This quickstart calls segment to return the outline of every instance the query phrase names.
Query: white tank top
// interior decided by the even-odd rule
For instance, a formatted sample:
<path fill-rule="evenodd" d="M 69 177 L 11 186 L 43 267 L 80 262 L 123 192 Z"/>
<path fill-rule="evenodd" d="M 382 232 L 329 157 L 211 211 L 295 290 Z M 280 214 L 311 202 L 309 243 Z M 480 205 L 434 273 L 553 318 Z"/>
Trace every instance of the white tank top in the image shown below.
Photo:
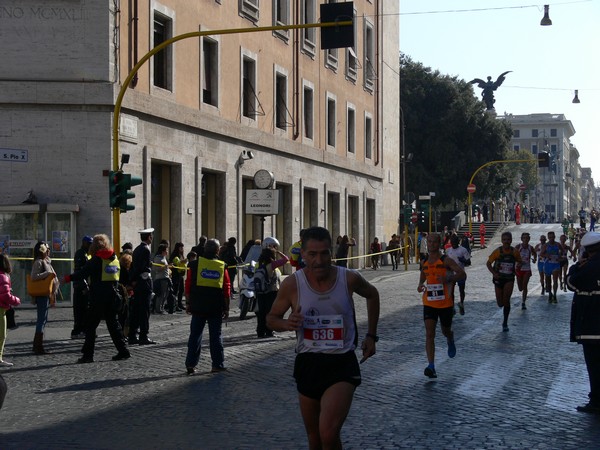
<path fill-rule="evenodd" d="M 337 266 L 333 266 L 337 271 L 335 283 L 331 289 L 325 292 L 319 292 L 311 288 L 302 270 L 294 273 L 297 285 L 298 302 L 304 315 L 303 327 L 296 332 L 297 338 L 296 353 L 303 353 L 307 352 L 339 354 L 355 350 L 357 343 L 357 331 L 353 299 L 348 291 L 346 274 L 349 269 Z"/>

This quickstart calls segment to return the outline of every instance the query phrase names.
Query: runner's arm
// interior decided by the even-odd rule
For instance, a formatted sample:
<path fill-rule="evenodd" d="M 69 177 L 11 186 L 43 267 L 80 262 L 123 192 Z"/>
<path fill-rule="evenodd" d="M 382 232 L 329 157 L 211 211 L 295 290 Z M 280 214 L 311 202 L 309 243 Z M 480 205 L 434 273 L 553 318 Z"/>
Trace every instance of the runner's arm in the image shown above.
<path fill-rule="evenodd" d="M 454 274 L 448 274 L 446 281 L 449 283 L 460 281 L 466 279 L 466 273 L 462 267 L 453 259 L 448 257 L 444 259 L 444 264 L 447 269 L 451 270 Z"/>
<path fill-rule="evenodd" d="M 361 296 L 366 298 L 367 306 L 368 326 L 367 333 L 361 347 L 363 354 L 361 363 L 376 353 L 376 347 L 375 336 L 377 336 L 377 328 L 380 312 L 380 300 L 378 290 L 370 283 L 358 272 L 349 272 L 350 279 L 351 291 L 355 292 Z"/>
<path fill-rule="evenodd" d="M 296 278 L 293 276 L 289 276 L 282 282 L 276 298 L 271 309 L 266 318 L 267 326 L 274 331 L 295 331 L 301 328 L 303 321 L 303 315 L 297 305 L 297 300 Z M 288 317 L 284 320 L 284 316 L 291 307 L 292 311 Z"/>

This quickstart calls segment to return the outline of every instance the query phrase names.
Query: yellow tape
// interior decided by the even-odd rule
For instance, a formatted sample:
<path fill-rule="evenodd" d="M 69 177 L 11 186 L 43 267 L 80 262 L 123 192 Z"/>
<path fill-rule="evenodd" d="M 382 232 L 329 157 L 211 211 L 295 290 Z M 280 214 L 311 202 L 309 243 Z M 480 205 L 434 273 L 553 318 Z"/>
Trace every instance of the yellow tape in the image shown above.
<path fill-rule="evenodd" d="M 400 247 L 395 249 L 387 250 L 381 252 L 357 256 L 344 258 L 332 259 L 332 261 L 340 261 L 349 260 L 353 259 L 366 258 L 378 255 L 394 252 L 397 252 L 401 250 L 406 248 L 410 248 L 411 247 L 407 245 L 407 246 Z"/>

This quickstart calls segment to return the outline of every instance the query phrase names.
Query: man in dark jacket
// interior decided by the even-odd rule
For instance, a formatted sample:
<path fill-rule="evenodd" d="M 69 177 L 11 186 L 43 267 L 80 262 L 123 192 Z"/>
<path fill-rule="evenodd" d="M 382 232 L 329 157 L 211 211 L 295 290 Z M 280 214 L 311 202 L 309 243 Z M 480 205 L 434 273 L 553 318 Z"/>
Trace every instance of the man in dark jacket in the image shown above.
<path fill-rule="evenodd" d="M 572 305 L 570 338 L 572 342 L 582 344 L 584 356 L 589 377 L 590 387 L 589 400 L 587 404 L 577 407 L 578 411 L 600 415 L 600 233 L 587 232 L 581 240 L 581 245 L 585 248 L 585 252 L 576 265 L 571 266 L 567 278 L 567 285 L 569 289 L 575 292 Z"/>
<path fill-rule="evenodd" d="M 211 239 L 206 242 L 204 249 L 204 255 L 189 263 L 186 287 L 186 312 L 192 315 L 187 354 L 185 363 L 188 375 L 194 373 L 200 357 L 202 336 L 203 330 L 208 321 L 209 330 L 210 352 L 212 363 L 212 372 L 218 372 L 226 370 L 224 366 L 224 351 L 222 341 L 222 320 L 228 318 L 229 314 L 230 292 L 230 281 L 224 262 L 217 259 L 220 245 L 219 240 Z"/>
<path fill-rule="evenodd" d="M 130 353 L 125 342 L 121 327 L 117 319 L 118 308 L 121 302 L 121 298 L 118 291 L 118 286 L 120 267 L 118 259 L 111 246 L 107 235 L 100 234 L 94 236 L 90 248 L 91 258 L 82 269 L 64 277 L 64 282 L 79 281 L 90 278 L 90 308 L 86 323 L 87 324 L 85 342 L 82 349 L 83 356 L 77 360 L 77 363 L 89 363 L 93 362 L 96 334 L 96 330 L 101 320 L 105 320 L 109 333 L 118 352 L 112 359 L 116 361 L 130 358 Z"/>
<path fill-rule="evenodd" d="M 89 304 L 89 289 L 87 281 L 84 279 L 73 282 L 73 306 L 74 326 L 71 335 L 71 339 L 80 339 L 85 338 L 85 320 Z M 88 254 L 90 246 L 93 240 L 91 236 L 83 236 L 81 248 L 76 251 L 74 257 L 74 271 L 78 272 L 85 266 L 89 259 Z"/>
<path fill-rule="evenodd" d="M 153 240 L 153 227 L 139 231 L 142 242 L 137 246 L 132 255 L 132 265 L 130 271 L 130 284 L 133 289 L 134 295 L 130 302 L 130 324 L 128 340 L 129 344 L 137 344 L 141 345 L 156 344 L 148 337 L 149 329 L 150 305 L 151 305 L 153 293 L 153 286 L 151 274 L 152 255 L 150 247 Z M 139 340 L 136 335 L 139 327 Z"/>

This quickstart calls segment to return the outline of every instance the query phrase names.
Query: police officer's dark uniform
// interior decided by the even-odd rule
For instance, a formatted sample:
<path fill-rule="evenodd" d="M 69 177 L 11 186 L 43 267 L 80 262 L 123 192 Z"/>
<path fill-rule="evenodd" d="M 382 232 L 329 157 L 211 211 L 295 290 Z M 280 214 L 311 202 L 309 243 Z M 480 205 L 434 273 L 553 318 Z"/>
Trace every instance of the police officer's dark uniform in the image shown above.
<path fill-rule="evenodd" d="M 71 334 L 71 339 L 76 339 L 85 337 L 85 333 L 86 327 L 85 322 L 86 316 L 89 306 L 89 287 L 86 279 L 73 281 L 73 309 L 74 325 Z M 74 259 L 74 272 L 78 272 L 83 268 L 90 258 L 88 254 L 89 247 L 93 240 L 91 236 L 84 236 L 82 240 L 82 246 L 75 252 Z"/>
<path fill-rule="evenodd" d="M 76 361 L 80 363 L 93 363 L 94 350 L 96 335 L 96 330 L 101 320 L 105 320 L 109 333 L 118 352 L 112 359 L 117 360 L 126 359 L 130 357 L 122 330 L 117 318 L 118 308 L 121 302 L 118 286 L 120 267 L 118 259 L 112 249 L 102 249 L 97 251 L 81 270 L 65 277 L 66 282 L 90 279 L 90 307 L 86 322 L 86 337 L 82 350 L 83 356 Z"/>
<path fill-rule="evenodd" d="M 130 324 L 128 340 L 129 344 L 136 344 L 145 345 L 156 343 L 148 338 L 150 309 L 153 294 L 151 272 L 152 258 L 150 244 L 152 243 L 154 228 L 149 228 L 139 231 L 142 242 L 137 246 L 133 252 L 132 259 L 132 265 L 130 271 L 130 283 L 133 288 L 134 295 L 130 302 Z M 136 334 L 139 327 L 139 341 Z"/>
<path fill-rule="evenodd" d="M 572 305 L 570 338 L 572 342 L 582 344 L 584 356 L 589 377 L 590 384 L 589 403 L 577 407 L 578 411 L 596 414 L 600 414 L 600 233 L 588 232 L 582 238 L 581 243 L 588 255 L 587 259 L 581 260 L 570 268 L 567 278 L 567 285 L 569 289 L 575 292 Z"/>

